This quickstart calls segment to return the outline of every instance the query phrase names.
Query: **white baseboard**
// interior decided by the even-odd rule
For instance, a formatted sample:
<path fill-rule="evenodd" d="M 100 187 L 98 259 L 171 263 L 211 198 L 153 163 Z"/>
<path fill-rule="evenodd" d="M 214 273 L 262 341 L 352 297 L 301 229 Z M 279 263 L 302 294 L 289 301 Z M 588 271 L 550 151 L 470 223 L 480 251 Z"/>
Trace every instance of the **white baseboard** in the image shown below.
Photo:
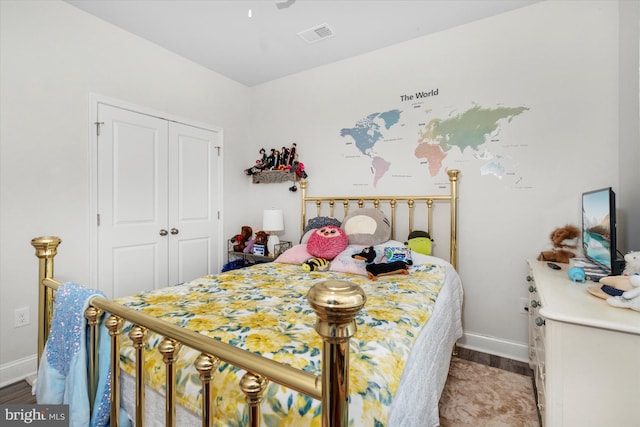
<path fill-rule="evenodd" d="M 4 387 L 29 378 L 35 377 L 37 369 L 37 355 L 33 355 L 4 364 L 0 366 L 0 387 Z"/>
<path fill-rule="evenodd" d="M 494 355 L 514 360 L 525 362 L 529 362 L 528 353 L 528 343 L 515 342 L 497 338 L 495 337 L 487 336 L 465 332 L 462 337 L 457 343 L 460 347 Z"/>

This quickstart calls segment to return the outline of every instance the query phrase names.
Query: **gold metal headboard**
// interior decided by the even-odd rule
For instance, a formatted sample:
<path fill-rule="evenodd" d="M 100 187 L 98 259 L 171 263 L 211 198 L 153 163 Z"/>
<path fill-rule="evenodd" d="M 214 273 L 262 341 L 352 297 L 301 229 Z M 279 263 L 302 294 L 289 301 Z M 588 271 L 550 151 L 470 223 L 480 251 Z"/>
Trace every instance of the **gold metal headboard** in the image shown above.
<path fill-rule="evenodd" d="M 352 205 L 360 208 L 369 205 L 379 209 L 382 204 L 388 205 L 392 232 L 391 239 L 395 239 L 396 223 L 396 214 L 399 203 L 406 204 L 408 212 L 408 222 L 409 232 L 414 230 L 414 213 L 417 203 L 425 203 L 427 214 L 427 232 L 433 236 L 433 210 L 435 202 L 448 202 L 450 207 L 450 263 L 457 269 L 457 210 L 459 170 L 448 170 L 450 185 L 450 193 L 446 195 L 400 196 L 349 196 L 327 197 L 312 197 L 307 195 L 308 184 L 307 180 L 300 181 L 301 193 L 301 213 L 300 232 L 302 236 L 307 220 L 307 206 L 313 204 L 316 208 L 316 216 L 321 216 L 323 206 L 328 206 L 329 212 L 323 216 L 336 217 L 335 204 L 341 202 L 343 207 L 342 218 L 346 217 Z"/>

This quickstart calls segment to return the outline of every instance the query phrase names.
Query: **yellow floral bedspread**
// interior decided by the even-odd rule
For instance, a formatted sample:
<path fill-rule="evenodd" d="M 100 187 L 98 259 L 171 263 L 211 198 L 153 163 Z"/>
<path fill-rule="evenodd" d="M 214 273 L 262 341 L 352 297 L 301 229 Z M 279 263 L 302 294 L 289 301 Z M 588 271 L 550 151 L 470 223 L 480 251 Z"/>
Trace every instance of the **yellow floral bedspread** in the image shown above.
<path fill-rule="evenodd" d="M 411 347 L 421 329 L 428 321 L 444 279 L 445 267 L 431 264 L 411 267 L 409 275 L 384 276 L 373 282 L 364 276 L 327 272 L 304 273 L 298 265 L 267 263 L 198 279 L 189 283 L 118 299 L 117 302 L 220 340 L 320 376 L 322 340 L 314 330 L 316 316 L 306 300 L 307 293 L 313 283 L 331 278 L 351 281 L 361 285 L 367 296 L 366 305 L 357 318 L 357 332 L 350 345 L 350 424 L 356 426 L 385 426 L 390 406 Z M 262 424 L 269 427 L 284 426 L 319 426 L 321 421 L 320 402 L 271 382 L 267 389 L 261 406 Z M 223 362 L 213 380 L 214 412 L 218 426 L 244 426 L 247 422 L 244 397 L 238 385 L 244 372 Z M 192 365 L 199 352 L 183 346 L 176 364 L 177 402 L 198 414 L 201 408 L 201 384 L 198 373 Z M 148 386 L 160 391 L 164 391 L 165 371 L 161 356 L 156 348 L 162 337 L 150 333 L 145 358 Z M 135 354 L 129 338 L 122 339 L 121 368 L 132 376 L 135 372 Z M 125 337 L 131 325 L 126 325 Z"/>

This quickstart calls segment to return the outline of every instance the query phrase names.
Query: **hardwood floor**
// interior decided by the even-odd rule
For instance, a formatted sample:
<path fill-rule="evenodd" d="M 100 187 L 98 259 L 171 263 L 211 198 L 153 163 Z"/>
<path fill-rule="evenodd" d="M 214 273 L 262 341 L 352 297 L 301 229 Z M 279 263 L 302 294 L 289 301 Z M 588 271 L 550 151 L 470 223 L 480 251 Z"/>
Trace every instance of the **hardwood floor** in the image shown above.
<path fill-rule="evenodd" d="M 457 357 L 490 366 L 516 373 L 533 377 L 533 374 L 527 363 L 508 359 L 501 357 L 462 348 L 458 347 L 458 353 Z M 21 381 L 17 383 L 7 386 L 0 389 L 0 404 L 21 403 L 36 404 L 36 399 L 31 393 L 32 387 L 25 381 Z"/>
<path fill-rule="evenodd" d="M 28 404 L 36 404 L 36 399 L 34 395 L 32 395 L 32 386 L 26 381 L 24 380 L 17 383 L 4 387 L 0 389 L 0 404 L 17 404 L 21 403 Z"/>
<path fill-rule="evenodd" d="M 458 347 L 458 353 L 457 357 L 478 363 L 527 376 L 533 377 L 533 372 L 528 363 L 505 358 L 498 356 Z"/>

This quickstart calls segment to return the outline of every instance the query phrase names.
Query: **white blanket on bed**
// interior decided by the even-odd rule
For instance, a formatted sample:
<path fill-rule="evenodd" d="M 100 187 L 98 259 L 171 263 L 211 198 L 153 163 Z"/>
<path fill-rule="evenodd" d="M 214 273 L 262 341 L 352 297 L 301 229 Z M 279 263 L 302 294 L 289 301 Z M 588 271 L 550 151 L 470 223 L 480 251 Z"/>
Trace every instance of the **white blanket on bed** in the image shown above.
<path fill-rule="evenodd" d="M 462 336 L 463 332 L 461 321 L 461 315 L 463 296 L 463 290 L 459 277 L 452 267 L 448 264 L 446 276 L 448 280 L 439 295 L 435 308 L 427 325 L 423 328 L 414 345 L 405 366 L 399 387 L 394 398 L 388 422 L 390 426 L 404 427 L 409 426 L 421 427 L 428 426 L 439 426 L 438 402 L 446 381 L 449 368 L 449 364 L 454 343 Z M 425 361 L 438 361 L 426 367 Z M 452 310 L 445 310 L 450 306 Z"/>

